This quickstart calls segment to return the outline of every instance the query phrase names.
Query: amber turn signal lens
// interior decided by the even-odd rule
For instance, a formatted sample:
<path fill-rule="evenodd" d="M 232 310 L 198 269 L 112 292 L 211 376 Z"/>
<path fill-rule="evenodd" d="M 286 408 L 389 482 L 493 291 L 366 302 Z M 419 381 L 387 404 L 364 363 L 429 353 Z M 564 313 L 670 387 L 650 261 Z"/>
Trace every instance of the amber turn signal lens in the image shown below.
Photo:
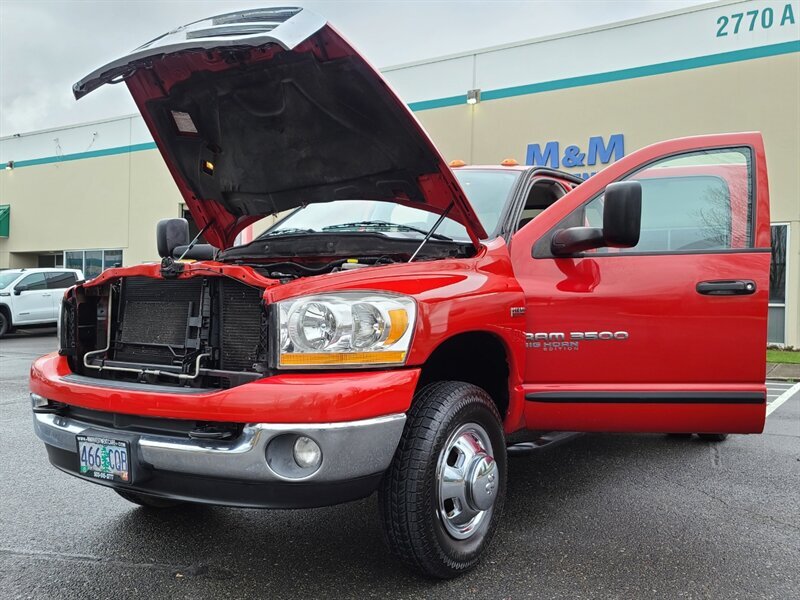
<path fill-rule="evenodd" d="M 376 352 L 318 353 L 285 353 L 280 355 L 280 366 L 312 366 L 329 365 L 333 366 L 340 365 L 367 364 L 397 364 L 405 361 L 406 351 L 380 351 Z"/>
<path fill-rule="evenodd" d="M 402 309 L 393 309 L 388 311 L 391 323 L 389 332 L 384 344 L 390 346 L 399 340 L 407 330 L 409 320 L 407 312 Z"/>
<path fill-rule="evenodd" d="M 460 159 L 457 159 L 450 161 L 449 165 L 451 168 L 455 168 L 462 167 L 466 165 L 465 161 L 464 161 Z"/>
<path fill-rule="evenodd" d="M 501 162 L 501 166 L 518 166 L 519 163 L 514 159 L 512 158 L 506 158 Z"/>

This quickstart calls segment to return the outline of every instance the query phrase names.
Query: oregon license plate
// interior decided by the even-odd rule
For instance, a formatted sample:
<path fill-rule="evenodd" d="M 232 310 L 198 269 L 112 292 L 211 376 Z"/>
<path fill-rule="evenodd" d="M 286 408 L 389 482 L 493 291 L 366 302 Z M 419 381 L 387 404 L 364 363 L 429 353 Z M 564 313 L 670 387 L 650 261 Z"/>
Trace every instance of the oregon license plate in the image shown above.
<path fill-rule="evenodd" d="M 130 448 L 128 442 L 109 438 L 88 435 L 77 435 L 79 470 L 81 474 L 92 477 L 109 481 L 130 482 Z"/>

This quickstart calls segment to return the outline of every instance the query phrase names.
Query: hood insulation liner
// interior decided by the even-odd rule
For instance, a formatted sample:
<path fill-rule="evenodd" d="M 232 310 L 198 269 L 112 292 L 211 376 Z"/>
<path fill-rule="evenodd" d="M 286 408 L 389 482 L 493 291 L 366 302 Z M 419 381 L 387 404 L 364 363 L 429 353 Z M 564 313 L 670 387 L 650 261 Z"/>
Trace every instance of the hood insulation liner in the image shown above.
<path fill-rule="evenodd" d="M 410 204 L 426 202 L 417 178 L 437 171 L 437 165 L 420 145 L 420 135 L 405 123 L 410 123 L 397 104 L 372 88 L 378 84 L 365 70 L 364 63 L 355 57 L 347 56 L 321 62 L 311 53 L 278 52 L 272 59 L 243 64 L 221 71 L 198 71 L 171 87 L 167 96 L 147 101 L 146 110 L 160 133 L 163 148 L 198 199 L 213 199 L 234 216 L 267 215 L 310 203 L 347 199 L 403 200 Z M 180 133 L 175 121 L 174 113 L 188 113 L 198 133 Z M 375 106 L 386 98 L 385 106 Z"/>

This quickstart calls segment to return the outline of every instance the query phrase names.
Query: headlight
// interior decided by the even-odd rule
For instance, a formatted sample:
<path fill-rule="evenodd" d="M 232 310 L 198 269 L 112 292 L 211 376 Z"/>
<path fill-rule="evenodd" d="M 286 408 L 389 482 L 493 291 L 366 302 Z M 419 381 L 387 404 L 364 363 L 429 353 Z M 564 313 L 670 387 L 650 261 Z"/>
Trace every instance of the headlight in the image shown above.
<path fill-rule="evenodd" d="M 281 368 L 304 368 L 344 366 L 351 367 L 404 364 L 411 340 L 416 314 L 416 305 L 410 297 L 385 293 L 365 292 L 344 292 L 297 298 L 281 302 L 277 304 L 278 357 L 277 366 Z"/>

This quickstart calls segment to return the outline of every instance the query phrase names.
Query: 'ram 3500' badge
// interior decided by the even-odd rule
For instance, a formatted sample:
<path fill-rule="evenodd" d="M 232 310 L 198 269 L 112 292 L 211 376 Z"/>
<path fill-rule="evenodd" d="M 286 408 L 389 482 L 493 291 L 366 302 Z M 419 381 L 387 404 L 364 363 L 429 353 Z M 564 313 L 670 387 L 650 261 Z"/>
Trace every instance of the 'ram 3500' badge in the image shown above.
<path fill-rule="evenodd" d="M 602 341 L 625 340 L 629 339 L 629 333 L 626 331 L 588 331 L 586 332 L 540 332 L 534 333 L 526 332 L 526 348 L 547 351 L 576 351 L 580 349 L 580 342 L 585 341 Z"/>

